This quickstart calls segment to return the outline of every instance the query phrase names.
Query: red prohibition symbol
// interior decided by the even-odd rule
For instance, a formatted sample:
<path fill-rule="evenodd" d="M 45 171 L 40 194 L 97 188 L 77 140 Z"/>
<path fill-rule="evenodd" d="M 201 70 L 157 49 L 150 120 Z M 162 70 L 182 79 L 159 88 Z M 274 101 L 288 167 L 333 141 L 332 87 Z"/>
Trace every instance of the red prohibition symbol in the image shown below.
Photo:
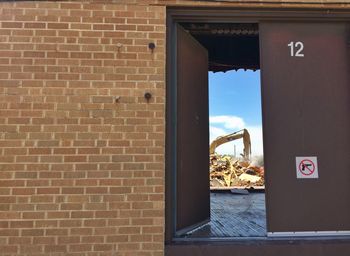
<path fill-rule="evenodd" d="M 312 175 L 315 171 L 315 165 L 312 161 L 308 159 L 305 159 L 301 161 L 298 168 L 301 173 L 306 176 L 308 176 Z"/>

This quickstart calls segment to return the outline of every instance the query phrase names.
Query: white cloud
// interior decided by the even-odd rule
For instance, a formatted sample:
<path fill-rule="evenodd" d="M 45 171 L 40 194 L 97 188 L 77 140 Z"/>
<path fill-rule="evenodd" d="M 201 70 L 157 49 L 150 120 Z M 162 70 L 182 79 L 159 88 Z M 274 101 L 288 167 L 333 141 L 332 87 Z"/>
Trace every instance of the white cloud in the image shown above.
<path fill-rule="evenodd" d="M 262 126 L 245 126 L 245 122 L 242 118 L 234 116 L 211 116 L 210 119 L 210 143 L 219 136 L 226 135 L 237 131 L 241 129 L 246 128 L 250 134 L 251 140 L 252 152 L 252 156 L 256 156 L 263 155 L 263 151 Z M 229 154 L 233 155 L 235 146 L 236 146 L 236 155 L 239 156 L 243 151 L 243 141 L 241 139 L 226 143 L 220 146 L 215 151 L 220 154 Z"/>
<path fill-rule="evenodd" d="M 227 131 L 221 128 L 215 127 L 216 126 L 211 126 L 209 127 L 210 135 L 210 142 L 211 142 L 219 136 L 221 136 L 227 134 Z"/>
<path fill-rule="evenodd" d="M 222 124 L 225 128 L 230 129 L 243 129 L 245 125 L 245 123 L 243 119 L 241 117 L 233 116 L 221 115 L 223 116 L 211 116 L 209 119 L 210 124 Z"/>

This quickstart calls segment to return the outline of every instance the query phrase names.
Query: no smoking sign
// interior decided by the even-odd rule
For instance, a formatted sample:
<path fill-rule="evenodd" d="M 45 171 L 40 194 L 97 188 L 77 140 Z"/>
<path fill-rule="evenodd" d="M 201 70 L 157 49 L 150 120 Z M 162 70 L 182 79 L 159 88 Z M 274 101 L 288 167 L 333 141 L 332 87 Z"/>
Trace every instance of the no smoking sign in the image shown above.
<path fill-rule="evenodd" d="M 303 157 L 296 157 L 296 169 L 297 177 L 298 179 L 303 178 L 319 178 L 318 173 L 317 157 L 312 156 L 307 157 L 305 156 Z"/>

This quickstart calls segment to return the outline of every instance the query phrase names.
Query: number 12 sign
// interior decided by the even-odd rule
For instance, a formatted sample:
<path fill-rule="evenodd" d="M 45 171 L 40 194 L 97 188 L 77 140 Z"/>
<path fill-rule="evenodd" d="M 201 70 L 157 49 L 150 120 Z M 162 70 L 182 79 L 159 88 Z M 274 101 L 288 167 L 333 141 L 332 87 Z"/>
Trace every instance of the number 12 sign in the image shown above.
<path fill-rule="evenodd" d="M 299 42 L 293 42 L 293 41 L 288 44 L 288 45 L 290 48 L 290 56 L 293 57 L 304 57 L 304 52 L 303 54 L 304 46 L 303 42 L 297 41 Z"/>

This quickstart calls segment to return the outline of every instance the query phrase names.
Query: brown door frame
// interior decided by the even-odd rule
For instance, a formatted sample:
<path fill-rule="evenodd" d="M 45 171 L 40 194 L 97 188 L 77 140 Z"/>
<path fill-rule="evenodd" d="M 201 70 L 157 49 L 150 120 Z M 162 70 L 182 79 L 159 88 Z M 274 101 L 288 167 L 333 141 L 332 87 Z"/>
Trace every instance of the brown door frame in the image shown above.
<path fill-rule="evenodd" d="M 176 24 L 183 22 L 224 23 L 259 23 L 263 21 L 285 21 L 308 22 L 312 21 L 323 22 L 334 22 L 341 21 L 350 22 L 350 8 L 337 9 L 327 8 L 274 8 L 263 8 L 259 9 L 243 8 L 194 8 L 175 7 L 171 8 L 167 8 L 167 14 L 166 61 L 166 144 L 165 184 L 165 239 L 166 245 L 178 241 L 175 234 L 176 190 L 176 170 L 177 166 L 176 147 L 177 140 L 176 131 L 176 115 L 177 111 L 176 82 Z M 249 239 L 248 244 L 252 240 Z"/>

